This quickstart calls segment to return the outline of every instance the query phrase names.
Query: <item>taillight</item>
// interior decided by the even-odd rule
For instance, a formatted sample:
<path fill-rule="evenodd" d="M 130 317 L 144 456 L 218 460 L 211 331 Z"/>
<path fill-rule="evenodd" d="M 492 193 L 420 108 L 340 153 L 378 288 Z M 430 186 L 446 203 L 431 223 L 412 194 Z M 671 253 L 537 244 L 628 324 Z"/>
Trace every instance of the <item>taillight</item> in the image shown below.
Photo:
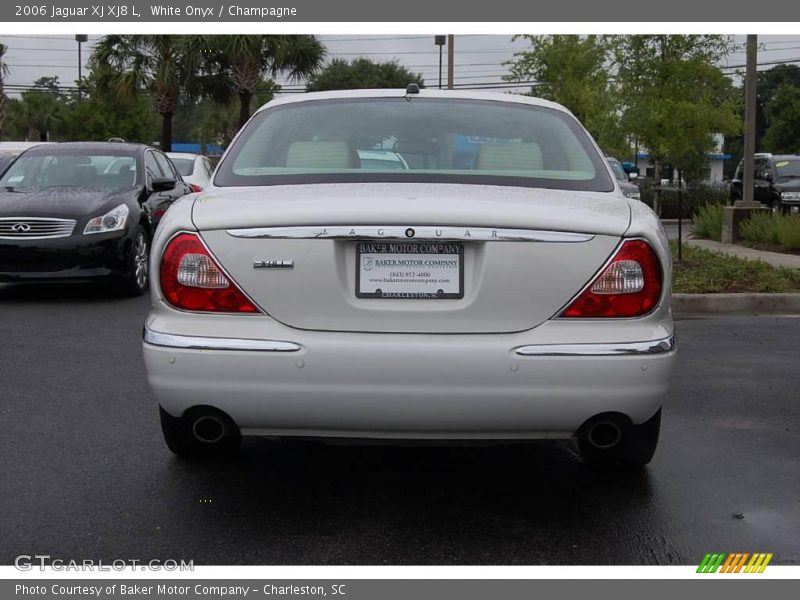
<path fill-rule="evenodd" d="M 225 274 L 197 236 L 189 233 L 180 233 L 169 242 L 162 255 L 160 273 L 160 283 L 162 292 L 166 300 L 177 308 L 192 311 L 217 312 L 233 312 L 254 313 L 259 312 L 243 293 Z"/>
<path fill-rule="evenodd" d="M 592 317 L 596 318 L 617 317 L 634 317 L 646 314 L 653 310 L 657 304 L 661 295 L 662 285 L 662 270 L 657 256 L 652 248 L 643 240 L 629 240 L 624 242 L 606 267 L 576 299 L 561 313 L 560 317 Z"/>
<path fill-rule="evenodd" d="M 192 191 L 193 192 L 197 193 L 198 192 L 202 192 L 203 190 L 204 189 L 200 186 L 193 183 L 189 183 L 189 185 Z"/>

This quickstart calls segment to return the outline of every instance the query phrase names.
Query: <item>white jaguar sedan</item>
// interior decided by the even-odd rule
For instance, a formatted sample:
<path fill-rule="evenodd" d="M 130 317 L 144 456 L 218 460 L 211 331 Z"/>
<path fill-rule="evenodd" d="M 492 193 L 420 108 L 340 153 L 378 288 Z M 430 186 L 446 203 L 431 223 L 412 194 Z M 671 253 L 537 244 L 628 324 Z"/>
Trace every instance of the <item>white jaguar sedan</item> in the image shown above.
<path fill-rule="evenodd" d="M 161 222 L 152 245 L 153 307 L 144 328 L 144 355 L 149 382 L 158 401 L 166 444 L 180 456 L 212 456 L 237 450 L 242 436 L 439 441 L 517 441 L 576 437 L 586 462 L 638 466 L 650 462 L 658 441 L 661 412 L 676 354 L 670 303 L 671 261 L 667 239 L 653 211 L 622 194 L 599 148 L 572 114 L 557 104 L 519 95 L 426 90 L 410 89 L 310 93 L 272 101 L 260 109 L 237 136 L 216 170 L 212 186 L 175 203 Z M 364 158 L 382 153 L 407 165 L 364 163 Z"/>

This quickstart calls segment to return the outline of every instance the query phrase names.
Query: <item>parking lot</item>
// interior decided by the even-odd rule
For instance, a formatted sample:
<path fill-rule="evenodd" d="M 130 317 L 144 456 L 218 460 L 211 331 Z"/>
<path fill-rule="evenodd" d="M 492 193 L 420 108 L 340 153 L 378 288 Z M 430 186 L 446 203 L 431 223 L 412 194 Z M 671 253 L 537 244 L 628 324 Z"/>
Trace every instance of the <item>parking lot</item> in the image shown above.
<path fill-rule="evenodd" d="M 800 318 L 716 318 L 678 321 L 679 363 L 664 416 L 661 443 L 652 465 L 637 475 L 594 472 L 578 462 L 567 442 L 488 448 L 350 447 L 246 441 L 241 456 L 232 461 L 207 463 L 176 460 L 162 443 L 155 403 L 144 379 L 139 336 L 150 299 L 121 300 L 102 288 L 79 286 L 0 286 L 2 427 L 0 443 L 0 563 L 10 564 L 18 554 L 46 554 L 65 559 L 191 559 L 199 564 L 698 564 L 707 551 L 773 552 L 775 564 L 800 564 L 800 435 L 800 378 L 796 377 Z"/>

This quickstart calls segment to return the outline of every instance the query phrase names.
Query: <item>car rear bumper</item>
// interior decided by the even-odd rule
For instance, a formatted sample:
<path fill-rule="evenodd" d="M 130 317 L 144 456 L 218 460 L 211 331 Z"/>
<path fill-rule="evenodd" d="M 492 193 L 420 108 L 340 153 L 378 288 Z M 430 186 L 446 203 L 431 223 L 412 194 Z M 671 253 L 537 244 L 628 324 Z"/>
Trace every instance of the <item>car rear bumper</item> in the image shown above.
<path fill-rule="evenodd" d="M 553 343 L 553 331 L 495 335 L 374 334 L 303 331 L 272 324 L 272 334 L 220 338 L 212 335 L 190 335 L 178 325 L 169 328 L 164 320 L 151 317 L 145 327 L 144 354 L 149 382 L 161 407 L 176 417 L 195 405 L 213 406 L 228 413 L 245 435 L 410 439 L 525 439 L 570 437 L 589 418 L 603 412 L 619 412 L 642 424 L 660 408 L 668 387 L 676 353 L 671 321 L 651 328 L 651 339 L 589 342 L 579 338 L 574 324 L 564 324 L 564 343 Z M 216 316 L 234 322 L 233 330 L 245 326 L 247 318 Z"/>

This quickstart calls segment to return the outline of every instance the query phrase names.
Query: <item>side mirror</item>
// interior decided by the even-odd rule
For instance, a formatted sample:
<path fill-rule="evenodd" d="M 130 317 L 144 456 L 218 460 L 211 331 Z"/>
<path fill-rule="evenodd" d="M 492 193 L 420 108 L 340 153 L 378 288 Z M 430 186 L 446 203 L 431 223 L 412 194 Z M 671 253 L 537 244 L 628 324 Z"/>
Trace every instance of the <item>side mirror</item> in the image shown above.
<path fill-rule="evenodd" d="M 630 181 L 634 181 L 638 179 L 638 174 L 633 172 L 628 174 L 628 178 Z"/>
<path fill-rule="evenodd" d="M 772 173 L 769 171 L 764 171 L 763 174 L 763 179 L 767 181 L 772 181 Z"/>
<path fill-rule="evenodd" d="M 176 184 L 175 180 L 168 178 L 156 178 L 151 181 L 151 187 L 154 192 L 160 192 L 167 191 L 171 190 L 175 188 Z"/>

